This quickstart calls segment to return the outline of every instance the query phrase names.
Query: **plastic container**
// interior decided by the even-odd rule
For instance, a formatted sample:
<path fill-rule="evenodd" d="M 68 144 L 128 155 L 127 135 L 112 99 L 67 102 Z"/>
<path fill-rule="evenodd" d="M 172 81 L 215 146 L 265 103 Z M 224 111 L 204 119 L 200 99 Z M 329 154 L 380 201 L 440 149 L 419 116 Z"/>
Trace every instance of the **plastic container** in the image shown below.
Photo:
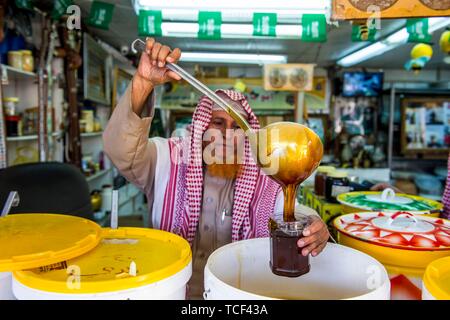
<path fill-rule="evenodd" d="M 335 169 L 335 168 L 331 166 L 319 166 L 316 172 L 314 186 L 314 191 L 317 196 L 325 196 L 326 182 L 326 178 L 328 174 L 336 170 Z"/>
<path fill-rule="evenodd" d="M 0 297 L 7 298 L 13 297 L 11 286 L 11 271 L 47 266 L 81 255 L 92 249 L 99 243 L 101 230 L 97 224 L 89 220 L 77 217 L 67 215 L 47 214 L 17 214 L 4 217 L 0 217 Z"/>
<path fill-rule="evenodd" d="M 19 299 L 97 300 L 110 299 L 185 299 L 186 291 L 186 285 L 192 274 L 192 256 L 190 247 L 188 242 L 182 238 L 169 232 L 151 229 L 137 228 L 127 228 L 111 229 L 103 229 L 101 242 L 96 248 L 86 254 L 67 261 L 63 267 L 50 270 L 39 268 L 32 270 L 13 272 L 13 293 Z"/>
<path fill-rule="evenodd" d="M 428 265 L 435 260 L 450 255 L 450 221 L 421 215 L 415 215 L 405 212 L 390 213 L 386 212 L 361 212 L 353 214 L 349 214 L 336 218 L 333 222 L 338 231 L 338 239 L 339 243 L 367 253 L 382 263 L 388 271 L 391 281 L 391 298 L 397 300 L 413 300 L 421 298 L 421 280 Z"/>
<path fill-rule="evenodd" d="M 332 243 L 328 243 L 322 253 L 315 257 L 310 257 L 311 271 L 301 277 L 293 278 L 283 277 L 273 274 L 267 261 L 270 254 L 270 238 L 259 238 L 231 243 L 218 249 L 210 255 L 205 268 L 205 289 L 204 298 L 209 300 L 274 299 L 298 299 L 302 300 L 325 299 L 390 299 L 390 283 L 386 270 L 383 265 L 373 258 L 363 253 L 353 249 Z"/>
<path fill-rule="evenodd" d="M 29 72 L 33 72 L 34 68 L 34 58 L 31 50 L 21 50 L 22 56 L 22 69 L 25 71 Z"/>
<path fill-rule="evenodd" d="M 432 262 L 428 265 L 425 271 L 423 279 L 422 292 L 422 300 L 450 300 L 450 256 L 443 258 L 439 259 Z"/>
<path fill-rule="evenodd" d="M 349 192 L 350 190 L 349 182 L 348 177 L 348 173 L 343 171 L 334 171 L 327 174 L 326 182 L 325 195 L 327 201 L 333 203 L 338 203 L 337 198 L 338 195 Z"/>
<path fill-rule="evenodd" d="M 270 238 L 270 266 L 273 273 L 280 276 L 293 277 L 297 277 L 308 273 L 310 270 L 309 256 L 303 256 L 300 249 L 297 244 L 298 240 L 302 238 L 302 234 L 305 228 L 310 225 L 312 221 L 311 218 L 305 215 L 297 214 L 295 215 L 296 221 L 289 222 L 283 221 L 282 216 L 272 216 L 269 222 Z"/>

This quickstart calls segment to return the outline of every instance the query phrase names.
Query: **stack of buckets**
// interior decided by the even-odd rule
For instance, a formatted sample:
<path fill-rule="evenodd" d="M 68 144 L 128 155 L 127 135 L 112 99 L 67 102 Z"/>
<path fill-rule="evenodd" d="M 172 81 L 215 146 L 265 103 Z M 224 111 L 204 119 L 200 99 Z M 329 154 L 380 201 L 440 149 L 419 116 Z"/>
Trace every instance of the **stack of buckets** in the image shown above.
<path fill-rule="evenodd" d="M 138 228 L 102 228 L 92 221 L 77 217 L 53 214 L 22 214 L 0 217 L 0 299 L 168 299 L 186 299 L 186 286 L 192 274 L 192 256 L 189 244 L 182 238 L 173 234 L 158 230 Z"/>

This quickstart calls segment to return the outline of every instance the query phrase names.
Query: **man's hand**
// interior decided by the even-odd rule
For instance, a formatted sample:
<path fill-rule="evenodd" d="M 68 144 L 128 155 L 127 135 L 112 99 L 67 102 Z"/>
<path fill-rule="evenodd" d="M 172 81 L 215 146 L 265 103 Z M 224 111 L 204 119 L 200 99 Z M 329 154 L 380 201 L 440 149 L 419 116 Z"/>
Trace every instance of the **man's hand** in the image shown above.
<path fill-rule="evenodd" d="M 132 82 L 132 107 L 134 112 L 139 115 L 141 114 L 145 102 L 155 86 L 160 85 L 173 80 L 181 80 L 180 76 L 165 67 L 166 62 L 177 63 L 181 56 L 181 51 L 177 48 L 172 51 L 169 47 L 157 42 L 152 38 L 148 38 L 146 41 L 146 48 L 144 52 L 142 52 L 137 71 L 134 76 Z"/>
<path fill-rule="evenodd" d="M 313 223 L 303 231 L 303 238 L 299 239 L 297 243 L 298 247 L 302 248 L 302 255 L 306 256 L 311 253 L 312 257 L 318 255 L 325 247 L 329 238 L 329 232 L 327 227 L 325 223 L 318 217 L 313 216 Z"/>

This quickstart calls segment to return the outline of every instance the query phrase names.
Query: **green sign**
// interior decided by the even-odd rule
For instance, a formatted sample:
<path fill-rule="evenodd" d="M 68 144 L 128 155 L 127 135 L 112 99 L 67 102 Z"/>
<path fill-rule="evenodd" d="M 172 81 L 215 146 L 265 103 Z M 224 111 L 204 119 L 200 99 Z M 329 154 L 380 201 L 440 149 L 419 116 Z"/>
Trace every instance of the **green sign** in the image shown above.
<path fill-rule="evenodd" d="M 15 0 L 15 3 L 17 7 L 22 9 L 33 10 L 33 5 L 32 0 Z"/>
<path fill-rule="evenodd" d="M 302 17 L 302 40 L 308 42 L 324 42 L 327 40 L 326 25 L 326 20 L 325 15 L 321 14 L 303 14 Z"/>
<path fill-rule="evenodd" d="M 107 3 L 99 1 L 94 1 L 91 6 L 90 14 L 88 24 L 95 27 L 107 30 L 109 29 L 109 25 L 112 19 L 114 8 L 114 4 Z"/>
<path fill-rule="evenodd" d="M 253 16 L 253 35 L 256 36 L 267 36 L 274 37 L 276 36 L 277 14 L 273 13 L 254 13 Z"/>
<path fill-rule="evenodd" d="M 59 20 L 63 15 L 67 14 L 67 8 L 72 5 L 73 5 L 73 1 L 71 0 L 55 0 L 54 2 L 54 6 L 51 15 L 52 19 L 57 20 Z"/>
<path fill-rule="evenodd" d="M 364 24 L 360 25 L 353 25 L 352 30 L 352 41 L 355 42 L 366 42 L 364 41 L 374 42 L 377 31 L 375 28 L 370 28 L 367 24 Z"/>
<path fill-rule="evenodd" d="M 210 40 L 219 40 L 221 37 L 221 27 L 222 21 L 221 12 L 199 12 L 198 19 L 199 26 L 198 37 L 199 39 Z"/>
<path fill-rule="evenodd" d="M 428 31 L 428 18 L 417 18 L 413 19 L 408 19 L 407 22 L 407 30 L 409 34 L 408 42 L 419 43 L 429 43 L 431 39 L 431 36 Z"/>
<path fill-rule="evenodd" d="M 138 27 L 138 32 L 139 36 L 162 36 L 162 27 L 161 29 L 162 21 L 162 11 L 157 11 L 139 10 Z"/>

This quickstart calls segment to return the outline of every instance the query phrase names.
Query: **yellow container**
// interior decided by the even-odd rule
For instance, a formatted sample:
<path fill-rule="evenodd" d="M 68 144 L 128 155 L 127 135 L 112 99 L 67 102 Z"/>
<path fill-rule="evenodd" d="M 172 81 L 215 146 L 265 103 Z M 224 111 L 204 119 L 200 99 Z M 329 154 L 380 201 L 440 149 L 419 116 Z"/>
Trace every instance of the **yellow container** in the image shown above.
<path fill-rule="evenodd" d="M 95 248 L 100 241 L 101 229 L 99 225 L 89 220 L 73 216 L 53 214 L 15 214 L 0 218 L 0 272 L 5 272 L 39 267 L 56 263 L 79 256 Z"/>
<path fill-rule="evenodd" d="M 22 50 L 20 51 L 22 54 L 22 69 L 25 71 L 29 72 L 33 72 L 34 68 L 34 58 L 32 54 L 32 51 L 28 50 Z"/>
<path fill-rule="evenodd" d="M 423 285 L 422 298 L 427 299 L 450 300 L 450 256 L 444 258 L 436 260 L 429 264 L 426 269 L 423 279 Z"/>
<path fill-rule="evenodd" d="M 18 69 L 22 69 L 23 67 L 23 63 L 22 59 L 23 53 L 20 51 L 9 51 L 8 54 L 8 64 L 12 67 Z"/>
<path fill-rule="evenodd" d="M 111 229 L 103 229 L 101 242 L 95 249 L 82 256 L 66 261 L 61 267 L 54 270 L 47 270 L 40 268 L 31 270 L 14 272 L 13 287 L 14 293 L 18 299 L 136 299 L 169 298 L 184 299 L 186 285 L 192 273 L 191 261 L 192 257 L 190 246 L 187 241 L 180 237 L 171 233 L 159 230 L 139 228 L 127 228 Z M 68 284 L 68 274 L 73 277 Z"/>

